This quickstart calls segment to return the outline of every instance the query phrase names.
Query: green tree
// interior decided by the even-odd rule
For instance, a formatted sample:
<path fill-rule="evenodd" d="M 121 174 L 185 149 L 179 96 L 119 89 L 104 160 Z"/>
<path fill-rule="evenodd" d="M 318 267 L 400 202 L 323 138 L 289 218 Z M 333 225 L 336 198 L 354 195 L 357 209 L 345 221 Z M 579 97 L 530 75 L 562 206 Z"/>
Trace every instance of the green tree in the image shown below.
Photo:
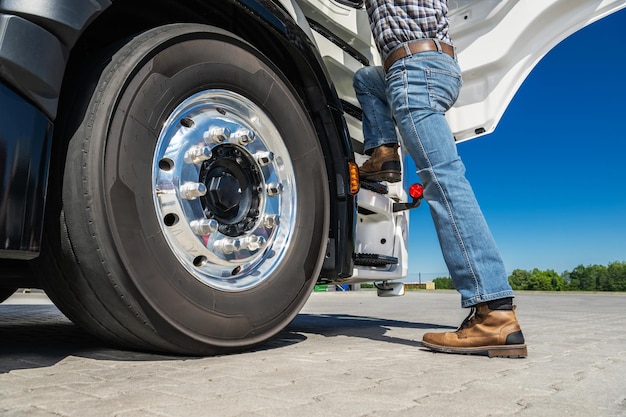
<path fill-rule="evenodd" d="M 571 277 L 570 272 L 566 270 L 561 275 L 562 278 L 564 283 L 564 288 L 562 289 L 568 291 L 572 290 L 571 285 Z"/>
<path fill-rule="evenodd" d="M 435 289 L 455 289 L 455 287 L 451 278 L 449 277 L 439 277 L 432 280 L 435 285 Z"/>
<path fill-rule="evenodd" d="M 588 267 L 589 272 L 593 281 L 595 282 L 595 286 L 594 290 L 599 291 L 611 291 L 611 285 L 609 281 L 608 271 L 606 266 L 596 264 Z"/>
<path fill-rule="evenodd" d="M 509 282 L 513 290 L 528 290 L 551 291 L 562 291 L 565 287 L 565 283 L 563 277 L 553 270 L 547 270 L 543 271 L 536 268 L 532 271 L 529 271 L 517 269 L 509 276 Z"/>
<path fill-rule="evenodd" d="M 573 290 L 590 291 L 595 290 L 595 281 L 587 267 L 579 265 L 570 273 L 570 277 L 571 281 L 570 283 Z"/>
<path fill-rule="evenodd" d="M 532 275 L 536 278 L 537 285 L 541 290 L 546 291 L 561 291 L 564 286 L 564 282 L 562 277 L 558 273 L 553 270 L 549 270 L 541 271 L 535 268 Z"/>
<path fill-rule="evenodd" d="M 544 271 L 538 270 L 540 269 L 534 268 L 530 275 L 530 279 L 528 285 L 526 289 L 528 290 L 532 290 L 547 291 L 551 290 L 551 276 Z"/>
<path fill-rule="evenodd" d="M 516 269 L 508 278 L 511 287 L 515 290 L 526 290 L 559 291 L 567 290 L 576 291 L 626 291 L 626 262 L 612 262 L 608 266 L 598 265 L 591 265 L 587 266 L 579 265 L 571 271 L 564 271 L 561 275 L 553 270 L 540 270 L 536 268 L 531 271 Z"/>
<path fill-rule="evenodd" d="M 528 284 L 530 280 L 530 272 L 523 270 L 519 269 L 515 269 L 512 273 L 508 278 L 510 284 L 513 290 L 522 290 L 527 289 Z"/>
<path fill-rule="evenodd" d="M 611 284 L 612 291 L 626 291 L 626 262 L 613 262 L 609 264 L 607 270 L 608 279 Z"/>

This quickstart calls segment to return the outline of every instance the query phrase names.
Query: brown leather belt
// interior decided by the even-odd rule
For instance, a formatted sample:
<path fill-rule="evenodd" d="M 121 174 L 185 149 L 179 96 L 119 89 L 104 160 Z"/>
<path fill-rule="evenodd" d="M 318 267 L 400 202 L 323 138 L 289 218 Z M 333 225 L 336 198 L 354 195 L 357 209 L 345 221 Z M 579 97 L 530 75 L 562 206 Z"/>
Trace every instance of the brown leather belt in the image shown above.
<path fill-rule="evenodd" d="M 430 51 L 438 51 L 435 41 L 431 39 L 420 40 L 412 41 L 398 48 L 391 54 L 387 58 L 384 62 L 384 69 L 386 73 L 392 65 L 398 60 L 414 54 Z M 454 47 L 444 42 L 439 42 L 442 51 L 453 58 L 455 58 L 455 54 Z M 409 49 L 410 53 L 407 53 L 407 48 Z"/>

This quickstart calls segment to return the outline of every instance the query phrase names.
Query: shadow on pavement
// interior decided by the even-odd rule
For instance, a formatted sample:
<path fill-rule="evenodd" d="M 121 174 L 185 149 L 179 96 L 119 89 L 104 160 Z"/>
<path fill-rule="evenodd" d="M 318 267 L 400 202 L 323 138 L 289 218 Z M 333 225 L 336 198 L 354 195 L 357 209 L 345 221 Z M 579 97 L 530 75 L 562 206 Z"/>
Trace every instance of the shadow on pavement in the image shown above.
<path fill-rule="evenodd" d="M 98 360 L 133 361 L 178 360 L 184 359 L 179 357 L 121 350 L 110 346 L 105 342 L 86 332 L 74 324 L 68 319 L 53 305 L 0 305 L 0 374 L 21 369 L 29 369 L 52 366 L 70 356 L 76 356 Z"/>
<path fill-rule="evenodd" d="M 291 323 L 269 343 L 296 338 L 297 335 L 310 333 L 327 337 L 342 336 L 355 337 L 417 347 L 421 346 L 421 342 L 414 340 L 389 336 L 389 332 L 392 328 L 415 329 L 455 329 L 454 327 L 387 319 L 373 317 L 338 314 L 307 314 L 301 313 Z"/>
<path fill-rule="evenodd" d="M 132 361 L 157 361 L 195 359 L 190 357 L 161 355 L 119 349 L 112 347 L 73 324 L 54 305 L 0 305 L 0 374 L 21 369 L 29 369 L 52 366 L 70 356 L 77 356 L 97 360 Z M 443 328 L 437 325 L 341 314 L 299 314 L 286 328 L 268 341 L 248 351 L 261 351 L 280 348 L 307 341 L 307 334 L 315 334 L 327 337 L 340 336 L 354 337 L 412 346 L 422 346 L 419 341 L 389 336 L 391 328 L 420 329 Z"/>

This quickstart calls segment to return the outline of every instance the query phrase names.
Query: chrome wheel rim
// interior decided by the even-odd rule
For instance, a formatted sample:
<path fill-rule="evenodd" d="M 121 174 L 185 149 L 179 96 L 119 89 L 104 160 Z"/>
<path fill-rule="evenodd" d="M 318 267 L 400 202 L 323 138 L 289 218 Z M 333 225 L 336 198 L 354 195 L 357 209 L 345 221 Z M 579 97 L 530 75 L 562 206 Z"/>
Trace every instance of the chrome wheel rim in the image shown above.
<path fill-rule="evenodd" d="M 181 265 L 195 278 L 206 285 L 223 291 L 241 291 L 257 286 L 271 276 L 285 256 L 295 224 L 296 194 L 293 166 L 286 147 L 277 127 L 261 107 L 242 95 L 226 90 L 213 89 L 201 92 L 189 97 L 176 108 L 166 121 L 160 133 L 153 159 L 153 197 L 159 224 L 169 246 Z"/>

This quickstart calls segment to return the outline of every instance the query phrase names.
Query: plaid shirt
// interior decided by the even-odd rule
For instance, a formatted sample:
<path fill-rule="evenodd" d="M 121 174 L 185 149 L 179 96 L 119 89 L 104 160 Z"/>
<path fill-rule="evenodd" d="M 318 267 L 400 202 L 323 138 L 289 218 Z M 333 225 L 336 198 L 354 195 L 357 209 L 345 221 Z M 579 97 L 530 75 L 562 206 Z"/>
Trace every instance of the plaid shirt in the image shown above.
<path fill-rule="evenodd" d="M 366 0 L 365 2 L 372 32 L 378 49 L 384 61 L 388 55 L 405 42 L 420 39 L 438 39 L 449 44 L 453 44 L 449 35 L 449 24 L 447 16 L 448 8 L 447 0 Z"/>

